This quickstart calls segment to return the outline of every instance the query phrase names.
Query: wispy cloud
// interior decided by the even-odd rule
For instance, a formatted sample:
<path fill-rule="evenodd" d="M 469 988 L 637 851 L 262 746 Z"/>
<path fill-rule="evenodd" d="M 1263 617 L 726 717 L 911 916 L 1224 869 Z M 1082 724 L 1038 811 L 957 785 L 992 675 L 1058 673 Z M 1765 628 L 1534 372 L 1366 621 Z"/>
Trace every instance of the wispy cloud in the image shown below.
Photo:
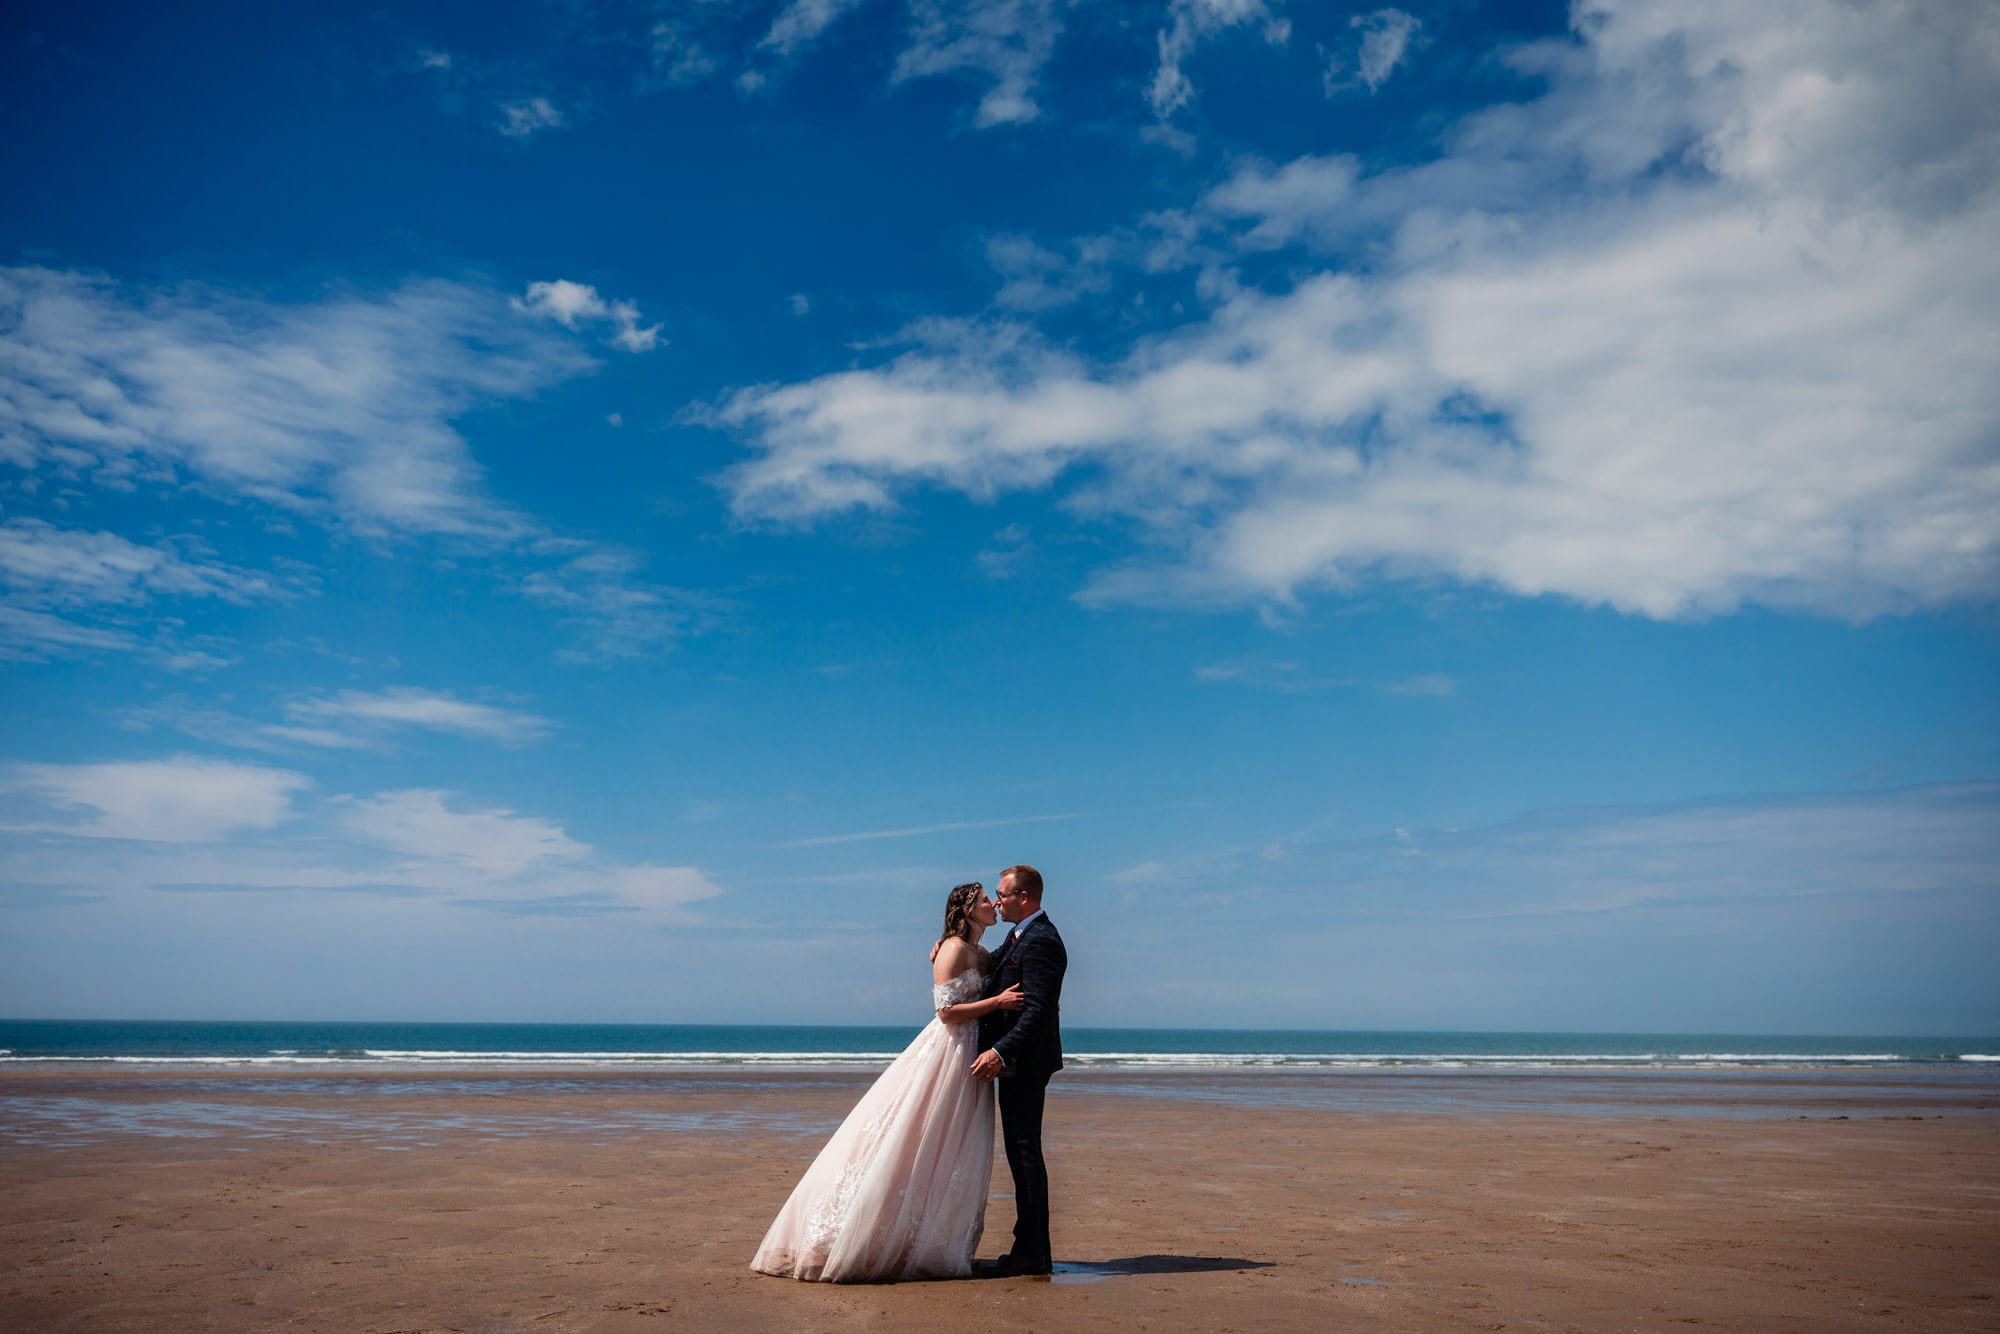
<path fill-rule="evenodd" d="M 502 809 L 459 809 L 447 804 L 448 794 L 437 790 L 415 789 L 350 800 L 341 807 L 341 823 L 370 845 L 431 862 L 462 865 L 486 875 L 512 878 L 548 862 L 576 861 L 589 851 L 552 822 Z"/>
<path fill-rule="evenodd" d="M 496 538 L 520 532 L 524 520 L 485 496 L 479 469 L 452 420 L 476 404 L 522 396 L 590 368 L 591 360 L 570 341 L 523 320 L 492 292 L 450 282 L 417 282 L 384 295 L 337 294 L 312 302 L 279 305 L 198 287 L 135 296 L 81 274 L 20 268 L 0 270 L 0 315 L 11 327 L 0 347 L 0 457 L 58 478 L 84 479 L 105 487 L 171 487 L 184 478 L 224 498 L 247 499 L 373 533 L 445 533 Z"/>
<path fill-rule="evenodd" d="M 37 885 L 43 901 L 57 904 L 168 891 L 177 894 L 351 894 L 486 909 L 502 913 L 571 916 L 615 913 L 662 924 L 692 924 L 691 906 L 723 891 L 695 867 L 628 863 L 606 857 L 549 819 L 437 789 L 394 790 L 363 796 L 335 794 L 307 803 L 312 781 L 295 771 L 182 757 L 90 765 L 17 764 L 0 777 L 0 806 L 11 818 L 0 824 L 0 883 Z"/>
<path fill-rule="evenodd" d="M 1010 579 L 1032 561 L 1034 553 L 1032 535 L 1024 525 L 1009 523 L 993 534 L 986 546 L 976 553 L 975 562 L 980 571 L 990 579 Z"/>
<path fill-rule="evenodd" d="M 597 331 L 609 345 L 637 353 L 663 345 L 658 326 L 642 323 L 637 306 L 568 280 L 533 284 L 520 299 L 462 283 L 413 283 L 384 296 L 334 295 L 317 302 L 278 304 L 196 288 L 128 296 L 107 282 L 45 269 L 0 270 L 0 316 L 15 323 L 0 345 L 0 459 L 34 472 L 37 485 L 60 484 L 99 494 L 143 489 L 171 497 L 190 483 L 218 497 L 377 538 L 439 536 L 513 554 L 501 576 L 540 603 L 558 607 L 591 637 L 591 655 L 628 654 L 669 641 L 712 616 L 717 602 L 639 580 L 634 557 L 551 533 L 536 520 L 494 500 L 455 419 L 477 407 L 531 393 L 597 364 L 562 330 Z M 279 561 L 260 571 L 219 560 L 202 541 L 182 534 L 144 543 L 128 535 L 19 517 L 0 522 L 0 576 L 9 591 L 0 612 L 0 653 L 17 659 L 154 646 L 170 670 L 209 670 L 227 659 L 165 638 L 165 624 L 123 625 L 163 598 L 204 598 L 240 604 L 312 591 L 311 571 Z M 293 740 L 337 744 L 326 731 Z"/>
<path fill-rule="evenodd" d="M 1458 683 L 1455 678 L 1440 673 L 1427 673 L 1383 683 L 1379 688 L 1390 694 L 1438 697 L 1449 696 L 1456 691 Z"/>
<path fill-rule="evenodd" d="M 261 723 L 223 708 L 194 704 L 184 695 L 174 695 L 159 701 L 130 706 L 117 714 L 118 725 L 129 731 L 144 733 L 161 729 L 202 741 L 244 750 L 282 752 L 303 745 L 361 750 L 376 746 L 376 739 L 328 728 L 300 728 L 281 724 Z"/>
<path fill-rule="evenodd" d="M 562 656 L 570 660 L 627 658 L 666 648 L 685 636 L 707 629 L 728 611 L 730 601 L 720 596 L 652 583 L 641 577 L 642 560 L 631 552 L 568 539 L 550 539 L 537 547 L 539 553 L 558 562 L 525 575 L 521 583 L 521 593 L 567 618 L 590 646 L 588 650 L 564 650 Z"/>
<path fill-rule="evenodd" d="M 51 614 L 8 605 L 0 605 L 0 659 L 20 661 L 39 661 L 73 652 L 129 650 L 140 646 L 137 637 L 123 631 L 84 626 Z"/>
<path fill-rule="evenodd" d="M 1197 666 L 1193 674 L 1196 681 L 1207 684 L 1227 684 L 1286 693 L 1304 693 L 1326 690 L 1367 688 L 1394 695 L 1445 697 L 1456 691 L 1457 680 L 1444 674 L 1426 673 L 1404 678 L 1371 681 L 1352 676 L 1323 675 L 1298 662 L 1255 656 L 1249 656 Z"/>
<path fill-rule="evenodd" d="M 769 50 L 781 58 L 788 57 L 814 42 L 841 17 L 863 4 L 866 0 L 793 0 L 774 19 L 768 31 L 758 44 L 760 48 Z"/>
<path fill-rule="evenodd" d="M 541 131 L 561 127 L 564 123 L 564 116 L 544 97 L 536 96 L 520 101 L 503 104 L 500 108 L 500 119 L 495 126 L 503 136 L 519 138 L 528 137 Z"/>
<path fill-rule="evenodd" d="M 1071 820 L 1083 818 L 1082 813 L 1029 816 L 996 820 L 952 822 L 885 830 L 828 835 L 788 841 L 779 845 L 787 848 L 820 846 L 924 836 L 933 834 Z"/>
<path fill-rule="evenodd" d="M 1350 80 L 1346 75 L 1347 64 L 1338 54 L 1330 59 L 1323 79 L 1329 95 L 1358 83 L 1374 93 L 1404 64 L 1422 27 L 1420 20 L 1404 11 L 1387 8 L 1351 18 L 1350 26 L 1361 34 L 1353 60 L 1354 76 Z"/>
<path fill-rule="evenodd" d="M 460 699 L 453 694 L 412 687 L 393 687 L 377 692 L 350 690 L 291 702 L 285 711 L 296 723 L 336 728 L 359 728 L 365 737 L 404 727 L 435 731 L 511 746 L 528 745 L 545 737 L 554 726 L 551 720 L 529 712 Z M 353 731 L 336 731 L 335 736 L 350 737 Z"/>
<path fill-rule="evenodd" d="M 311 785 L 306 775 L 286 770 L 189 757 L 166 760 L 67 765 L 20 763 L 0 773 L 0 789 L 25 806 L 31 817 L 0 826 L 11 832 L 33 832 L 91 839 L 124 839 L 170 843 L 197 843 L 223 838 L 239 830 L 272 828 L 292 814 L 292 794 Z"/>
<path fill-rule="evenodd" d="M 1227 29 L 1259 23 L 1267 41 L 1280 45 L 1289 39 L 1290 24 L 1273 13 L 1272 7 L 1261 0 L 1172 0 L 1169 6 L 1169 25 L 1157 33 L 1158 64 L 1147 90 L 1147 101 L 1160 121 L 1167 121 L 1191 102 L 1196 90 L 1182 67 L 1199 45 Z"/>
<path fill-rule="evenodd" d="M 726 479 L 739 514 L 794 521 L 849 509 L 890 510 L 909 485 L 946 485 L 983 498 L 1011 489 L 1058 488 L 1074 467 L 1091 479 L 1068 497 L 1083 512 L 1138 519 L 1155 552 L 1090 580 L 1088 600 L 1203 604 L 1288 601 L 1307 588 L 1440 578 L 1669 618 L 1720 614 L 1747 603 L 1849 618 L 1988 597 L 2000 583 L 2000 474 L 1990 466 L 2000 386 L 1985 370 L 1992 308 L 2000 304 L 2000 120 L 1984 92 L 2000 75 L 1991 11 L 1953 7 L 1916 26 L 1888 7 L 1815 6 L 1811 23 L 1766 7 L 1661 9 L 1605 2 L 1579 10 L 1577 39 L 1513 53 L 1549 84 L 1540 100 L 1482 111 L 1459 125 L 1435 162 L 1371 174 L 1350 163 L 1305 161 L 1232 186 L 1240 227 L 1217 232 L 1217 246 L 1297 245 L 1320 269 L 1275 296 L 1218 278 L 1210 315 L 1097 365 L 1016 325 L 913 327 L 907 351 L 878 366 L 737 393 L 716 418 L 745 432 L 755 453 Z"/>
<path fill-rule="evenodd" d="M 120 724 L 133 731 L 167 729 L 201 740 L 241 749 L 279 751 L 309 748 L 387 751 L 398 738 L 412 731 L 441 733 L 513 748 L 533 744 L 545 738 L 555 727 L 554 721 L 526 710 L 468 700 L 452 692 L 393 685 L 378 691 L 347 689 L 295 698 L 282 705 L 283 722 L 265 721 L 217 707 L 200 707 L 179 696 L 129 708 L 120 713 Z"/>
<path fill-rule="evenodd" d="M 1290 692 L 1345 688 L 1356 684 L 1353 678 L 1320 676 L 1297 662 L 1256 657 L 1247 657 L 1199 665 L 1193 673 L 1195 681 L 1208 684 L 1228 684 Z"/>
<path fill-rule="evenodd" d="M 727 15 L 729 7 L 718 5 L 680 6 L 654 23 L 648 33 L 648 55 L 650 59 L 652 81 L 663 87 L 680 88 L 699 84 L 716 74 L 722 63 L 716 52 L 713 28 L 718 17 Z"/>
<path fill-rule="evenodd" d="M 1058 308 L 1109 288 L 1111 280 L 1108 268 L 1114 246 L 1105 238 L 1094 238 L 1073 244 L 1069 255 L 1054 252 L 1027 236 L 1006 234 L 990 237 L 985 248 L 987 261 L 1004 283 L 994 297 L 995 304 L 1007 310 L 1030 312 Z"/>
<path fill-rule="evenodd" d="M 154 595 L 213 597 L 240 603 L 277 594 L 278 589 L 268 576 L 232 567 L 166 546 L 145 546 L 110 532 L 60 528 L 39 519 L 13 518 L 0 523 L 0 575 L 13 596 L 39 605 L 132 604 Z"/>
<path fill-rule="evenodd" d="M 660 325 L 642 326 L 638 306 L 631 301 L 603 299 L 594 286 L 563 280 L 530 283 L 524 298 L 515 301 L 517 309 L 551 319 L 570 329 L 585 325 L 609 325 L 612 330 L 607 342 L 625 352 L 646 352 L 665 343 L 659 336 Z"/>
<path fill-rule="evenodd" d="M 161 665 L 171 671 L 202 671 L 225 665 L 228 659 L 183 645 L 173 646 L 167 624 L 145 613 L 156 599 L 211 598 L 237 604 L 284 596 L 297 590 L 300 580 L 253 572 L 206 557 L 201 544 L 187 538 L 149 546 L 109 532 L 62 528 L 38 519 L 13 518 L 0 524 L 0 581 L 7 591 L 0 607 L 0 657 L 37 659 L 68 652 L 140 649 L 150 641 L 134 631 L 146 630 Z M 54 615 L 55 610 L 80 611 L 95 623 L 83 626 Z"/>
<path fill-rule="evenodd" d="M 908 44 L 899 56 L 893 74 L 894 82 L 968 71 L 992 80 L 975 113 L 975 124 L 981 128 L 1030 122 L 1041 114 L 1032 94 L 1040 71 L 1052 52 L 1063 25 L 1052 0 L 910 0 L 908 7 L 910 30 Z"/>

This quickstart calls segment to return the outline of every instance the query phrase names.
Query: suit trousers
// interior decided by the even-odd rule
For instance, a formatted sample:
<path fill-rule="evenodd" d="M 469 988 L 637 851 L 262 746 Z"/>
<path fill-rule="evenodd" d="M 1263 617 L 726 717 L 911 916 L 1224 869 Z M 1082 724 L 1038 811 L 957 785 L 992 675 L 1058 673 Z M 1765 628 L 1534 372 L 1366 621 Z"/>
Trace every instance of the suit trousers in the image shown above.
<path fill-rule="evenodd" d="M 1042 1148 L 1042 1133 L 1046 1091 L 1050 1077 L 1049 1073 L 1008 1076 L 998 1079 L 997 1101 L 1001 1119 L 1002 1138 L 1015 1189 L 1016 1224 L 1011 1254 L 1020 1260 L 1044 1261 L 1052 1258 L 1049 1224 L 1049 1188 Z"/>

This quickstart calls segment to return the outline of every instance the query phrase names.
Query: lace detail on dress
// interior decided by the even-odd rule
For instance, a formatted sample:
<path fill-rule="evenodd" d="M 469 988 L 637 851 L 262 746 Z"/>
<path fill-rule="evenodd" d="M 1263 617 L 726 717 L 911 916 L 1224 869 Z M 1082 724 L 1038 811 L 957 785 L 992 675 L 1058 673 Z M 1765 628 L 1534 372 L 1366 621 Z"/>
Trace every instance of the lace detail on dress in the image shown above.
<path fill-rule="evenodd" d="M 971 1078 L 968 1070 L 977 1052 L 977 1024 L 946 1024 L 934 1018 L 863 1096 L 806 1171 L 769 1230 L 751 1265 L 761 1272 L 803 1279 L 841 1282 L 967 1276 L 983 1227 L 986 1191 L 993 1158 L 994 1088 Z M 986 981 L 976 966 L 933 988 L 933 1005 L 942 1008 L 979 997 Z"/>
<path fill-rule="evenodd" d="M 975 967 L 944 983 L 933 985 L 933 1010 L 940 1010 L 978 997 L 984 991 L 985 979 Z"/>

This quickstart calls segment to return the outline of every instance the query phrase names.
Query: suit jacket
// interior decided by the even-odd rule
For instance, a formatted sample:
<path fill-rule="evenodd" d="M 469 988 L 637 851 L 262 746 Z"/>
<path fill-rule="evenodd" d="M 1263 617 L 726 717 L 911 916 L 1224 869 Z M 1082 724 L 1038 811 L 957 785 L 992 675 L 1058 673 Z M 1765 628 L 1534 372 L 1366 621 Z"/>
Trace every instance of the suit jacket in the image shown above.
<path fill-rule="evenodd" d="M 984 994 L 990 997 L 1018 983 L 1024 988 L 1025 1004 L 1021 1011 L 999 1010 L 979 1019 L 980 1048 L 997 1050 L 1006 1062 L 1006 1075 L 1031 1075 L 1045 1078 L 1063 1067 L 1059 1021 L 1060 992 L 1068 959 L 1061 937 L 1046 914 L 1032 920 L 1010 951 L 1006 949 Z"/>

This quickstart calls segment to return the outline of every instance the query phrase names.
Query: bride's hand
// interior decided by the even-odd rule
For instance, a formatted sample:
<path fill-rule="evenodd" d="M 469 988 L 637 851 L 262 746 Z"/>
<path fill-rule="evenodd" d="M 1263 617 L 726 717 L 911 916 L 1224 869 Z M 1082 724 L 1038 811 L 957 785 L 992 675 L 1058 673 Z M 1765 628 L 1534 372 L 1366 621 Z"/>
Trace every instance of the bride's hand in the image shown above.
<path fill-rule="evenodd" d="M 1022 1009 L 1025 1004 L 1025 996 L 1020 985 L 1017 984 L 998 994 L 993 998 L 1000 1009 L 1017 1010 Z"/>

